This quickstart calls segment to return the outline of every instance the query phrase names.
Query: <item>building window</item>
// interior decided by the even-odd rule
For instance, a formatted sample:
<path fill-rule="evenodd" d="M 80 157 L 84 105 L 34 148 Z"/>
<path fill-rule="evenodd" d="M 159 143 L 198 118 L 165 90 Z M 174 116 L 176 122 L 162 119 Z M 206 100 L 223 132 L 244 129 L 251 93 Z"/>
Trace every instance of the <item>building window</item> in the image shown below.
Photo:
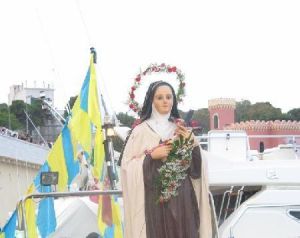
<path fill-rule="evenodd" d="M 214 115 L 213 119 L 214 121 L 214 129 L 218 129 L 219 127 L 219 122 L 218 115 Z"/>
<path fill-rule="evenodd" d="M 288 212 L 291 217 L 299 221 L 300 219 L 300 210 L 289 210 L 289 212 Z"/>

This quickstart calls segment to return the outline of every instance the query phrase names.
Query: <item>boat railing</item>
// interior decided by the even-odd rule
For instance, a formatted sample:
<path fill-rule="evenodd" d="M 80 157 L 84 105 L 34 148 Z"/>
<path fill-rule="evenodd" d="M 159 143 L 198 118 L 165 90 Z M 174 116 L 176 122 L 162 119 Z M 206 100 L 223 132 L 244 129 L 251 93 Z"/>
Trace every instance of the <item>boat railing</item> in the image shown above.
<path fill-rule="evenodd" d="M 241 139 L 245 139 L 247 142 L 245 145 L 245 149 L 249 150 L 249 144 L 248 144 L 251 139 L 259 139 L 257 138 L 264 139 L 269 139 L 267 138 L 274 139 L 288 139 L 288 144 L 292 146 L 295 152 L 298 152 L 300 149 L 300 135 L 248 135 L 238 134 L 234 135 L 234 132 L 231 131 L 230 134 L 231 138 Z M 224 135 L 215 135 L 211 136 L 208 134 L 201 134 L 203 135 L 195 136 L 202 148 L 206 150 L 209 148 L 209 139 L 214 138 L 223 139 L 221 138 L 228 140 L 228 137 L 224 137 Z"/>
<path fill-rule="evenodd" d="M 218 214 L 217 222 L 219 227 L 227 217 L 238 208 L 241 204 L 245 186 L 232 186 L 224 192 L 222 198 L 221 204 L 218 211 L 216 211 L 216 214 Z M 229 206 L 232 204 L 232 207 Z"/>

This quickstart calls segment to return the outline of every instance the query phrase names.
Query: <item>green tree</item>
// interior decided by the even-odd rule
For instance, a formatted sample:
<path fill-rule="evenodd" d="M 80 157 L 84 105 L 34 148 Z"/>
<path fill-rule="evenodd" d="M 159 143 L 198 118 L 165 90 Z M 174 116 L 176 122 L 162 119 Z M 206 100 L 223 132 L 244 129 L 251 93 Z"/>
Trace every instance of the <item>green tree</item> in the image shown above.
<path fill-rule="evenodd" d="M 131 128 L 133 124 L 136 119 L 132 116 L 128 115 L 127 113 L 119 112 L 116 116 L 117 118 L 123 126 L 126 126 Z M 124 143 L 119 137 L 115 136 L 113 139 L 113 141 L 114 149 L 119 152 L 121 152 Z"/>
<path fill-rule="evenodd" d="M 248 109 L 247 114 L 248 120 L 266 120 L 264 121 L 273 120 L 280 120 L 284 118 L 284 116 L 280 108 L 276 108 L 271 105 L 271 103 L 267 102 L 259 102 L 250 106 L 249 111 Z"/>
<path fill-rule="evenodd" d="M 20 129 L 25 129 L 28 122 L 28 127 L 29 131 L 35 130 L 34 129 L 34 128 L 30 121 L 28 120 L 24 111 L 26 111 L 35 126 L 43 126 L 44 122 L 47 117 L 47 115 L 42 108 L 42 103 L 40 99 L 31 98 L 31 104 L 27 104 L 20 100 L 13 101 L 12 104 L 9 109 L 10 109 L 11 116 L 14 115 L 18 121 L 21 126 Z"/>
<path fill-rule="evenodd" d="M 0 103 L 0 112 L 8 112 L 8 105 L 6 103 L 2 103 L 1 105 Z"/>
<path fill-rule="evenodd" d="M 300 108 L 295 108 L 287 112 L 287 115 L 289 120 L 293 120 L 300 121 Z"/>
<path fill-rule="evenodd" d="M 35 125 L 36 126 L 43 126 L 45 121 L 48 117 L 47 113 L 42 109 L 42 102 L 40 99 L 32 98 L 31 100 L 31 104 L 29 105 L 27 105 L 27 110 L 29 115 L 31 119 Z M 30 125 L 30 129 L 32 130 L 33 128 L 31 124 Z"/>
<path fill-rule="evenodd" d="M 248 112 L 251 107 L 251 102 L 248 100 L 243 100 L 241 101 L 236 103 L 235 116 L 235 121 L 238 122 L 245 121 L 249 120 L 249 117 Z"/>
<path fill-rule="evenodd" d="M 19 122 L 22 126 L 24 129 L 26 126 L 26 116 L 24 112 L 24 109 L 25 111 L 27 107 L 23 100 L 17 100 L 15 101 L 13 101 L 9 109 L 10 109 L 10 113 L 15 115 L 15 116 Z"/>
<path fill-rule="evenodd" d="M 19 122 L 14 113 L 12 113 L 9 111 L 9 107 L 7 104 L 3 103 L 1 104 L 0 105 L 0 126 L 8 128 L 10 127 L 10 129 L 15 130 L 20 129 L 22 128 L 22 124 Z"/>
<path fill-rule="evenodd" d="M 197 120 L 200 124 L 200 125 L 203 129 L 202 131 L 203 133 L 207 133 L 209 130 L 209 112 L 207 108 L 203 108 L 201 109 L 195 110 L 193 115 L 192 118 L 193 120 Z"/>
<path fill-rule="evenodd" d="M 14 114 L 9 114 L 6 108 L 6 111 L 4 111 L 0 110 L 0 126 L 3 127 L 9 128 L 9 126 L 10 126 L 12 130 L 17 130 L 22 128 L 22 124 L 19 122 Z"/>
<path fill-rule="evenodd" d="M 121 124 L 123 125 L 131 128 L 132 124 L 134 123 L 135 119 L 134 117 L 129 115 L 126 113 L 121 112 L 116 115 Z"/>

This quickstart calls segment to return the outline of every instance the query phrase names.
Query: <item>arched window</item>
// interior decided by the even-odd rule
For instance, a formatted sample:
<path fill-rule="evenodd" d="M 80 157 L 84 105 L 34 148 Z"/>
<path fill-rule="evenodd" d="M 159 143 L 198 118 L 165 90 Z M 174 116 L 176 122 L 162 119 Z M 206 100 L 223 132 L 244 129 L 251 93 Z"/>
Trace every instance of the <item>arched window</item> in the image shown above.
<path fill-rule="evenodd" d="M 219 122 L 218 115 L 214 115 L 213 119 L 214 121 L 214 129 L 218 129 L 219 127 Z"/>

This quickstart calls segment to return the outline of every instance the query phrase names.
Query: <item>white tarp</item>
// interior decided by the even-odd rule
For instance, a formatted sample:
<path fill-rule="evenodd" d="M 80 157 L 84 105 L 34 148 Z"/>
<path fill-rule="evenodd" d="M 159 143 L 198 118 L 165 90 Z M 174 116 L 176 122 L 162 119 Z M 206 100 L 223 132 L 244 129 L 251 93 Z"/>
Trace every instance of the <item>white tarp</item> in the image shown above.
<path fill-rule="evenodd" d="M 97 220 L 97 216 L 98 204 L 90 201 L 89 197 L 79 198 L 81 197 L 72 197 L 70 198 L 62 198 L 55 200 L 55 209 L 57 221 L 57 226 L 56 231 L 49 237 L 54 238 L 85 238 L 89 233 L 94 232 L 99 233 L 98 229 Z"/>

